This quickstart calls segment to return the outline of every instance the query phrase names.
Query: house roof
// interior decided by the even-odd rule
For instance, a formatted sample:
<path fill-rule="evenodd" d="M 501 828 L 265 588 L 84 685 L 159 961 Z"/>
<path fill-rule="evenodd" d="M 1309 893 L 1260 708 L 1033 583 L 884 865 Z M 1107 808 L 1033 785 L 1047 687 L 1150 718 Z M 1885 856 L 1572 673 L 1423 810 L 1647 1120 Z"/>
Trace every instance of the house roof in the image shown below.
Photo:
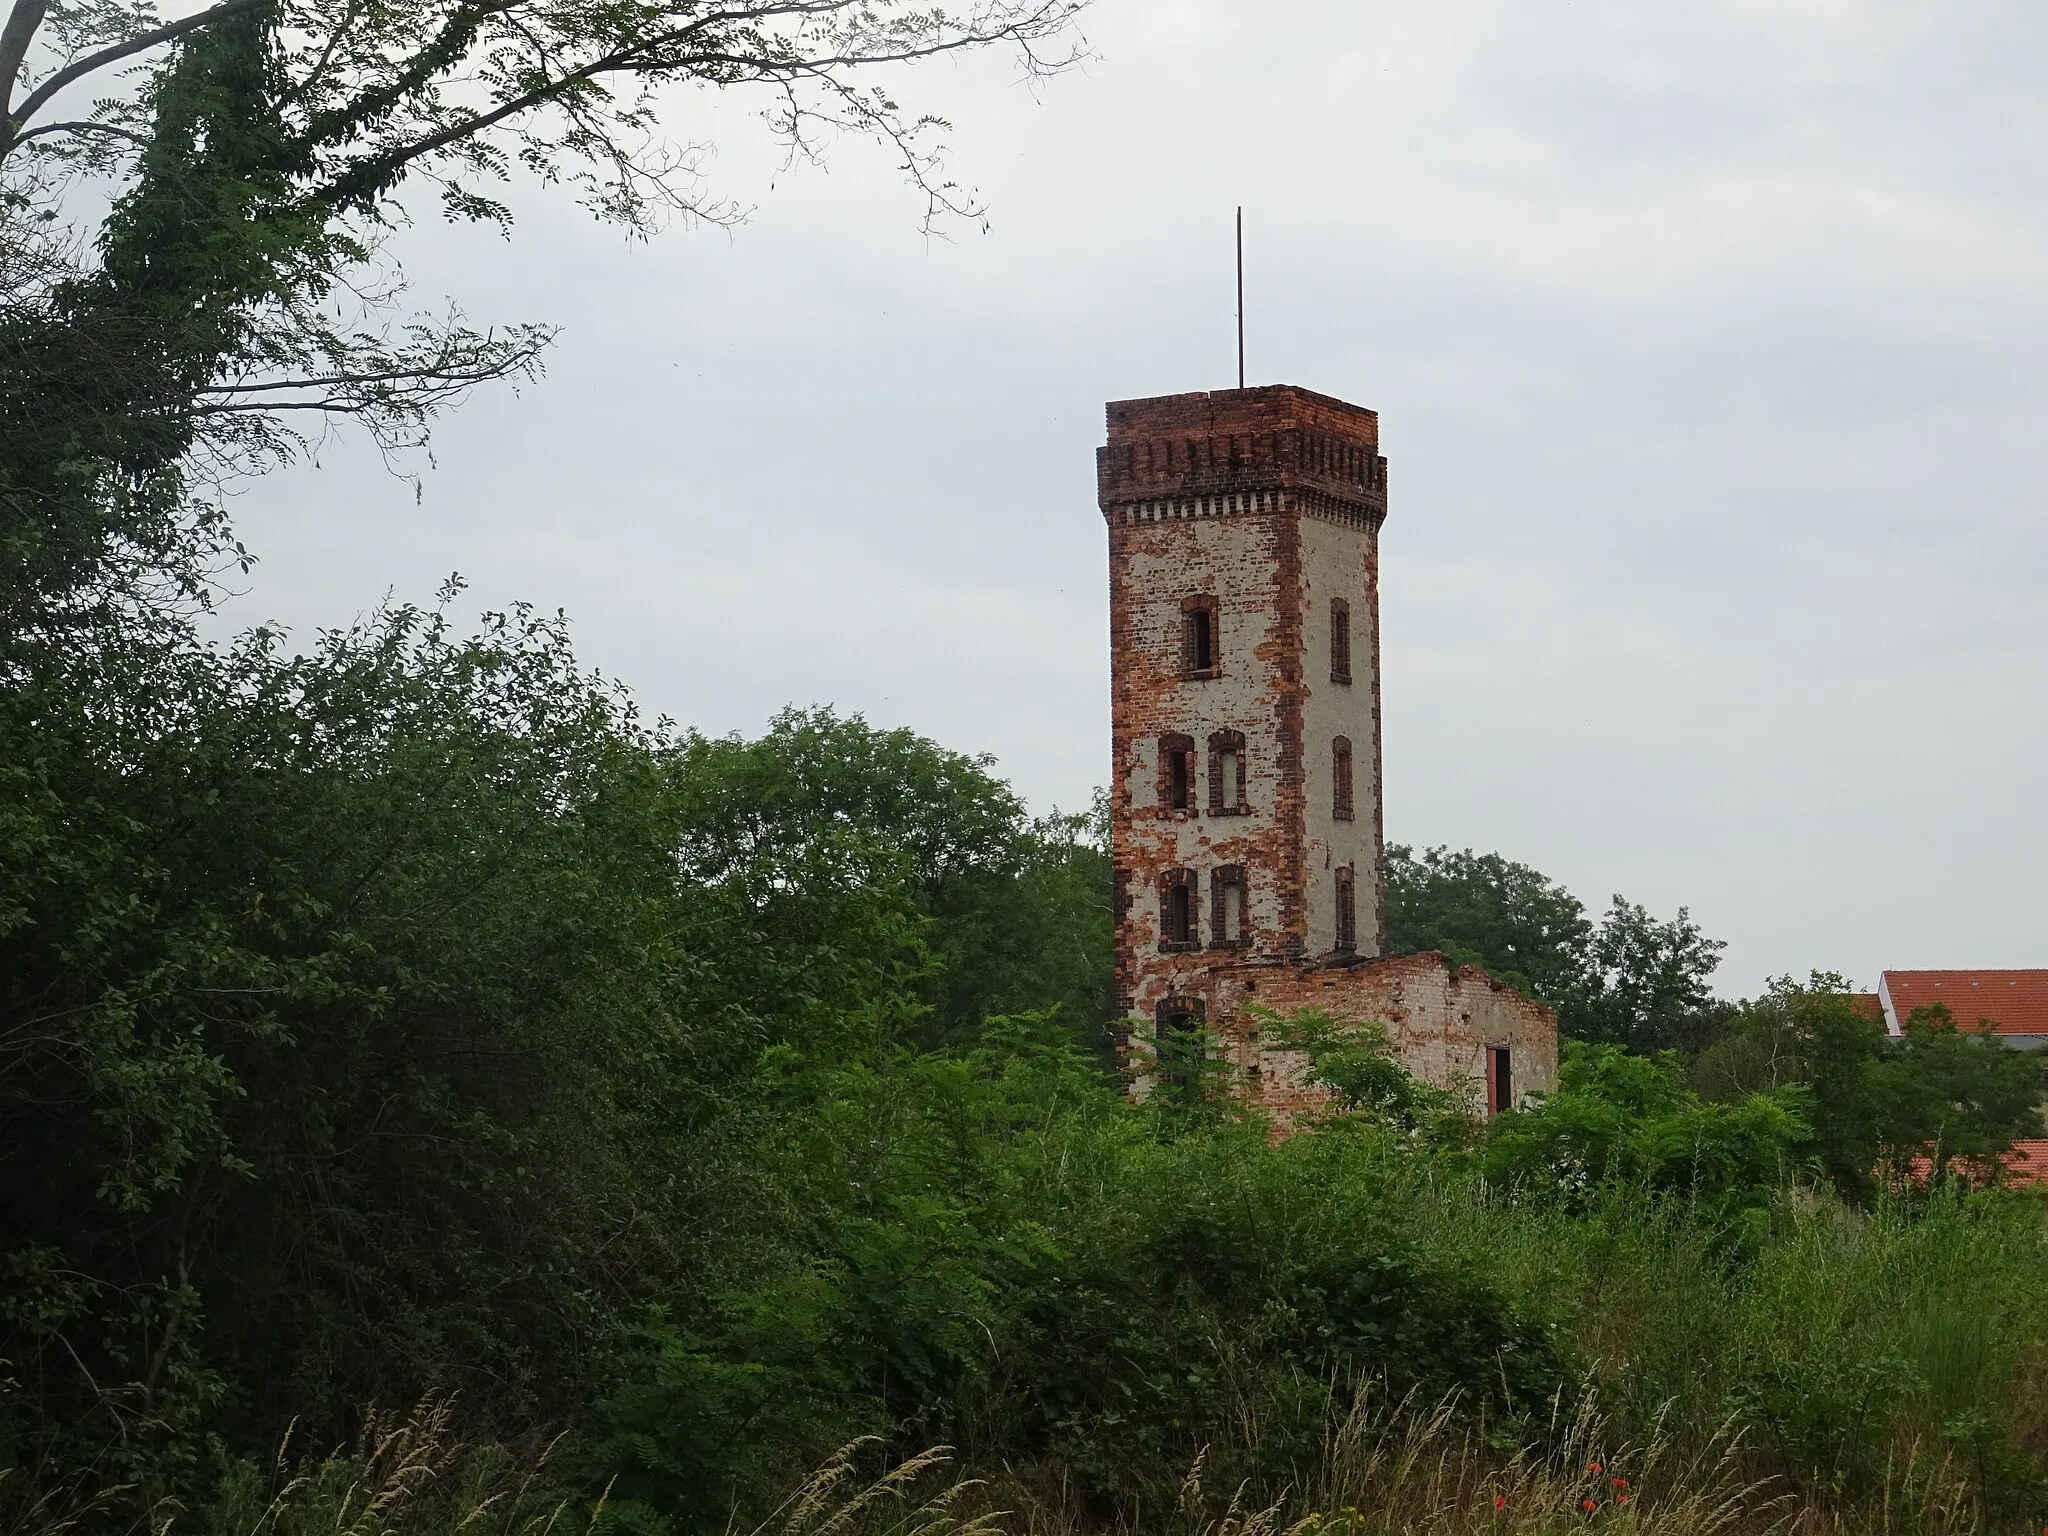
<path fill-rule="evenodd" d="M 2017 1140 L 2003 1159 L 2009 1180 L 2016 1184 L 2037 1187 L 2048 1187 L 2048 1139 Z"/>
<path fill-rule="evenodd" d="M 1947 1005 L 1959 1028 L 1972 1029 L 1988 1018 L 1999 1035 L 2048 1036 L 2048 969 L 2024 970 L 1954 970 L 1884 971 L 1880 976 L 1878 996 L 1889 1032 L 1897 1036 L 1914 1010 L 1938 1003 Z"/>
<path fill-rule="evenodd" d="M 2024 1139 L 2015 1141 L 2007 1152 L 1999 1158 L 2004 1182 L 2010 1187 L 2048 1189 L 2048 1139 Z M 1986 1169 L 1980 1160 L 1973 1158 L 1956 1158 L 1949 1163 L 1949 1171 L 1974 1185 L 1987 1182 Z M 1907 1175 L 1912 1182 L 1924 1184 L 1932 1170 L 1931 1160 L 1925 1154 L 1913 1158 Z"/>

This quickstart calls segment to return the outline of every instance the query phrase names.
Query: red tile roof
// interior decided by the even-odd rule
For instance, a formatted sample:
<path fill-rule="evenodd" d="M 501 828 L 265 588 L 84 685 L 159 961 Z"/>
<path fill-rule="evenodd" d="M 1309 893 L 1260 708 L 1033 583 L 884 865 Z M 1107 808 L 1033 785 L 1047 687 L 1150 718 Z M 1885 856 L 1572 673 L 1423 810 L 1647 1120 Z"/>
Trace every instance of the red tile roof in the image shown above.
<path fill-rule="evenodd" d="M 2048 1139 L 2017 1140 L 2002 1160 L 2006 1168 L 2008 1181 L 2015 1184 L 2048 1188 Z"/>
<path fill-rule="evenodd" d="M 1883 971 L 1878 988 L 1888 1027 L 1897 1034 L 1915 1009 L 1941 1002 L 1949 1008 L 1959 1029 L 1974 1029 L 1982 1019 L 1991 1019 L 1998 1034 L 2048 1035 L 2048 969 L 2024 970 L 1957 970 Z"/>
<path fill-rule="evenodd" d="M 2048 1188 L 2048 1139 L 2016 1140 L 1999 1160 L 2003 1170 L 2001 1182 L 2012 1188 Z M 1950 1173 L 1973 1185 L 1990 1183 L 1978 1159 L 1956 1158 L 1948 1165 Z M 1923 1155 L 1913 1159 L 1907 1171 L 1907 1177 L 1916 1184 L 1924 1184 L 1931 1170 L 1931 1160 Z"/>

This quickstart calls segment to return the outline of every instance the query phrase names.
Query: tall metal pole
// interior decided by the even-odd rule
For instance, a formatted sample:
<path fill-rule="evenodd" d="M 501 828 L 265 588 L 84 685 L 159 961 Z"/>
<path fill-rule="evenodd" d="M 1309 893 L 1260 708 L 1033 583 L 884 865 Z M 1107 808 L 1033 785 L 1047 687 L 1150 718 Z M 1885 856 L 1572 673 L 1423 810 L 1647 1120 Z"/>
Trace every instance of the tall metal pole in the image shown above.
<path fill-rule="evenodd" d="M 1241 391 L 1245 386 L 1244 339 L 1243 225 L 1241 204 L 1236 209 L 1236 258 L 1238 387 Z"/>

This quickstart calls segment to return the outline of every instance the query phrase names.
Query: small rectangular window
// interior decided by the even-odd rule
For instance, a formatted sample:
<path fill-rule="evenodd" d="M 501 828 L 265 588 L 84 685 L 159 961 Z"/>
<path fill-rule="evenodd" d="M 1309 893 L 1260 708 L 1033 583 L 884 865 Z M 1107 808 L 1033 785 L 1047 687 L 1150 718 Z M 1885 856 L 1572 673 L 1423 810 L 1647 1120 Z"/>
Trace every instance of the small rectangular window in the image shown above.
<path fill-rule="evenodd" d="M 1341 821 L 1355 820 L 1355 806 L 1352 745 L 1348 737 L 1338 736 L 1332 742 L 1332 814 L 1334 819 Z"/>
<path fill-rule="evenodd" d="M 1196 771 L 1194 738 L 1180 734 L 1169 734 L 1159 737 L 1159 804 L 1168 811 L 1189 812 L 1196 809 L 1195 775 Z"/>
<path fill-rule="evenodd" d="M 1209 740 L 1208 812 L 1212 815 L 1234 815 L 1244 812 L 1245 758 L 1242 732 L 1227 730 L 1212 733 Z"/>
<path fill-rule="evenodd" d="M 1357 926 L 1355 878 L 1354 871 L 1348 866 L 1336 870 L 1336 950 L 1349 954 L 1355 951 Z"/>
<path fill-rule="evenodd" d="M 1160 889 L 1160 952 L 1186 951 L 1200 947 L 1198 902 L 1194 874 L 1185 868 L 1167 871 L 1161 878 Z"/>
<path fill-rule="evenodd" d="M 1330 606 L 1330 661 L 1331 681 L 1348 685 L 1352 680 L 1350 614 L 1348 604 L 1344 599 L 1333 599 Z"/>
<path fill-rule="evenodd" d="M 1245 876 L 1244 866 L 1234 864 L 1217 867 L 1211 874 L 1211 944 L 1216 947 L 1239 947 L 1247 937 L 1246 920 Z"/>

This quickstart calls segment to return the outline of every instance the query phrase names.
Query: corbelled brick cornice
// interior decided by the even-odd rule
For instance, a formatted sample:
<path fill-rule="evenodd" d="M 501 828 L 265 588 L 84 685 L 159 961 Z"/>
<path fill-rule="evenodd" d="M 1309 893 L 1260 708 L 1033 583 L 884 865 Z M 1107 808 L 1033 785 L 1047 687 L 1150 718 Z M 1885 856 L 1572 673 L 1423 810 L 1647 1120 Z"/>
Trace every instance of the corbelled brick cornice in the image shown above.
<path fill-rule="evenodd" d="M 1376 528 L 1385 516 L 1387 467 L 1377 450 L 1376 413 L 1299 387 L 1282 385 L 1111 402 L 1107 407 L 1108 441 L 1098 451 L 1098 503 L 1110 523 L 1285 511 Z"/>

